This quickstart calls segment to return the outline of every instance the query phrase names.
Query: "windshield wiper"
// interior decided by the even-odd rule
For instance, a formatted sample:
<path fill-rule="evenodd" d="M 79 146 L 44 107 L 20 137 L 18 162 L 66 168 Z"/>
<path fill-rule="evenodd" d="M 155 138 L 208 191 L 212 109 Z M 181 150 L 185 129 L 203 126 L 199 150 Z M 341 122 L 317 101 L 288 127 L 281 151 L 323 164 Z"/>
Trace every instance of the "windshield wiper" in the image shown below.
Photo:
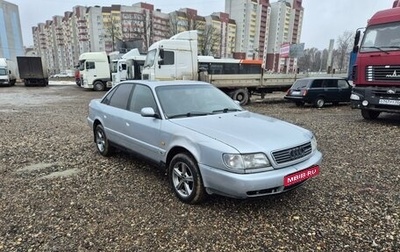
<path fill-rule="evenodd" d="M 389 51 L 388 53 L 385 49 L 384 51 L 381 47 L 373 46 L 366 46 L 362 47 L 362 50 L 364 48 L 375 49 L 376 49 L 387 54 L 389 54 Z"/>
<path fill-rule="evenodd" d="M 213 110 L 212 113 L 223 113 L 232 112 L 241 111 L 240 109 L 234 108 L 225 108 L 223 109 L 217 110 Z"/>
<path fill-rule="evenodd" d="M 195 111 L 193 112 L 184 113 L 180 114 L 172 115 L 168 116 L 169 119 L 182 117 L 186 117 L 201 116 L 209 115 L 209 113 L 203 112 L 197 112 Z"/>

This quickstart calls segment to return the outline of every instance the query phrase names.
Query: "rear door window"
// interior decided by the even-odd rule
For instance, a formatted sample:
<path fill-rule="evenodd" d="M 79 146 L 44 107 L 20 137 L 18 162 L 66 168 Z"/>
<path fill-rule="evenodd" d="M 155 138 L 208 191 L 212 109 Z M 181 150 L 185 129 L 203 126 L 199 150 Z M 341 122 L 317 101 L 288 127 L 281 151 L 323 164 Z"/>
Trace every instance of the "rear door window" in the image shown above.
<path fill-rule="evenodd" d="M 315 80 L 314 80 L 311 86 L 311 88 L 322 88 L 323 86 L 323 81 L 325 80 L 321 79 L 317 79 Z"/>

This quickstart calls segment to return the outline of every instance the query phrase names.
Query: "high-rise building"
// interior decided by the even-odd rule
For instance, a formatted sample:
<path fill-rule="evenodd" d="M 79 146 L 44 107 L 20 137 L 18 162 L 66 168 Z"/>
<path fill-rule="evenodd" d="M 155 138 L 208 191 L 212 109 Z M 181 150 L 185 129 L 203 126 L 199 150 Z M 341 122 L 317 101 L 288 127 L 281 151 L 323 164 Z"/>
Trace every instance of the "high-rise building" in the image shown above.
<path fill-rule="evenodd" d="M 268 40 L 267 55 L 267 62 L 266 69 L 276 72 L 292 72 L 296 70 L 297 60 L 289 57 L 282 57 L 281 50 L 282 46 L 290 47 L 290 45 L 300 43 L 301 32 L 303 19 L 303 14 L 304 10 L 302 6 L 302 0 L 280 0 L 271 4 L 271 11 L 270 28 Z"/>
<path fill-rule="evenodd" d="M 1 0 L 0 1 L 0 58 L 7 58 L 16 61 L 16 56 L 24 55 L 24 51 L 22 34 L 18 6 L 14 4 Z"/>
<path fill-rule="evenodd" d="M 268 0 L 225 0 L 225 12 L 229 14 L 231 18 L 235 20 L 237 29 L 236 30 L 236 44 L 235 48 L 236 52 L 246 53 L 246 58 L 264 58 L 265 46 L 268 37 L 269 29 L 268 30 L 269 24 L 270 9 Z"/>

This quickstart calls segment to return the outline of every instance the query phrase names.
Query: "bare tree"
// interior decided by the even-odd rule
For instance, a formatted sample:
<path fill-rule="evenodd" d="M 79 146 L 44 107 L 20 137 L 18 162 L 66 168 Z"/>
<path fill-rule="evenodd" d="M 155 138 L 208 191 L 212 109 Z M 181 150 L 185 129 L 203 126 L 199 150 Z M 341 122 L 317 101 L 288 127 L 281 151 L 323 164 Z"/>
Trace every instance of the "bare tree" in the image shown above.
<path fill-rule="evenodd" d="M 121 27 L 120 24 L 117 19 L 116 19 L 112 16 L 111 15 L 109 19 L 105 24 L 105 36 L 110 39 L 111 47 L 112 47 L 112 51 L 115 51 L 117 42 L 123 40 L 122 37 L 122 35 L 120 27 Z"/>
<path fill-rule="evenodd" d="M 143 35 L 144 45 L 144 50 L 147 51 L 150 46 L 153 42 L 154 33 L 153 32 L 153 18 L 151 13 L 144 10 L 143 13 L 143 18 L 144 16 L 143 23 L 143 27 L 144 31 Z"/>
<path fill-rule="evenodd" d="M 354 41 L 354 36 L 353 32 L 349 31 L 345 31 L 342 35 L 338 37 L 337 44 L 337 50 L 335 55 L 336 57 L 337 66 L 338 66 L 340 72 L 342 72 L 342 70 L 347 70 L 347 68 L 349 57 L 350 49 L 351 51 Z"/>
<path fill-rule="evenodd" d="M 178 17 L 176 12 L 173 12 L 169 14 L 169 28 L 170 28 L 168 32 L 168 37 L 171 37 L 179 32 L 179 22 Z"/>
<path fill-rule="evenodd" d="M 206 25 L 203 33 L 203 37 L 201 41 L 200 50 L 201 55 L 211 55 L 214 53 L 215 49 L 215 45 L 217 42 L 218 34 L 216 34 L 216 28 L 211 25 Z"/>

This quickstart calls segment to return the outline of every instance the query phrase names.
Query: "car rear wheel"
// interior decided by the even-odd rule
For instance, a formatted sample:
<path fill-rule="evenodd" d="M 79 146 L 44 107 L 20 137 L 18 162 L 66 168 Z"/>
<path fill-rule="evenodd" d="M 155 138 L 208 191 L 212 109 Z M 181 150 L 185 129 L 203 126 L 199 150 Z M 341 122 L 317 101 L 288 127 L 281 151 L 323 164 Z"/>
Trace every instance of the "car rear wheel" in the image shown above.
<path fill-rule="evenodd" d="M 305 103 L 300 101 L 299 101 L 295 102 L 295 103 L 297 107 L 301 107 L 304 106 Z"/>
<path fill-rule="evenodd" d="M 93 90 L 98 91 L 104 91 L 105 89 L 105 84 L 101 81 L 96 81 L 93 85 Z"/>
<path fill-rule="evenodd" d="M 364 119 L 371 120 L 375 119 L 380 115 L 380 111 L 369 110 L 365 109 L 361 109 L 361 113 Z"/>
<path fill-rule="evenodd" d="M 205 197 L 206 193 L 203 184 L 200 172 L 197 164 L 195 160 L 189 154 L 185 153 L 179 153 L 173 157 L 169 165 L 168 174 L 169 179 L 174 193 L 182 202 L 190 204 L 196 204 L 201 202 Z"/>
<path fill-rule="evenodd" d="M 98 124 L 95 128 L 94 135 L 96 146 L 99 153 L 104 156 L 109 156 L 112 154 L 113 150 L 113 148 L 110 144 L 105 133 L 103 126 L 100 124 Z"/>
<path fill-rule="evenodd" d="M 325 99 L 323 97 L 319 97 L 317 98 L 316 98 L 314 102 L 314 106 L 318 108 L 322 108 L 325 104 Z"/>

